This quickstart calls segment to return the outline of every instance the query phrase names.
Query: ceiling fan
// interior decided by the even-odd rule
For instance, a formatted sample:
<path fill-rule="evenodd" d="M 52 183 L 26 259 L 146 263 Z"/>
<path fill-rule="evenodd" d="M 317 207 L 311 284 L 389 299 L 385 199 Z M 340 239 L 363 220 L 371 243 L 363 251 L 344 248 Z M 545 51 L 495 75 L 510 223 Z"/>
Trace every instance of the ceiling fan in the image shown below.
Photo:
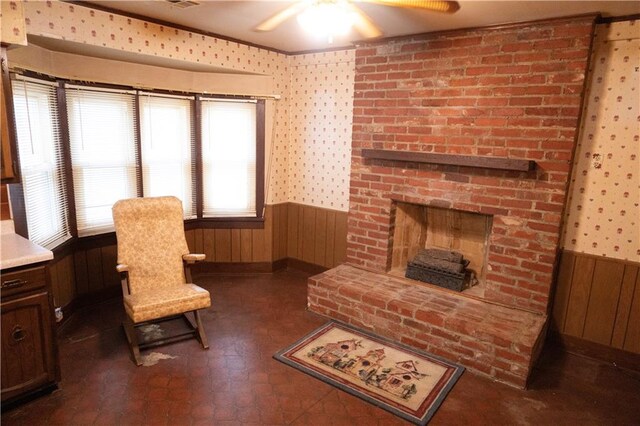
<path fill-rule="evenodd" d="M 460 7 L 457 1 L 430 0 L 300 0 L 265 20 L 253 29 L 257 31 L 270 31 L 296 15 L 302 27 L 313 33 L 332 36 L 339 34 L 346 34 L 352 26 L 365 38 L 373 38 L 381 36 L 382 32 L 374 22 L 358 7 L 353 3 L 368 3 L 396 7 L 420 9 L 449 14 L 455 13 Z"/>

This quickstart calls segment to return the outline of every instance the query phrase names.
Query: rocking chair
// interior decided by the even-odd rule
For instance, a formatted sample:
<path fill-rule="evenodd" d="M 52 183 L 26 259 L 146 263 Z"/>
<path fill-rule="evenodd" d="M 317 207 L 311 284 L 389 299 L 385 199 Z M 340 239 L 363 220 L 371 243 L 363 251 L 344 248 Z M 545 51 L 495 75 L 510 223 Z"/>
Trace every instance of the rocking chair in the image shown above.
<path fill-rule="evenodd" d="M 173 342 L 191 337 L 196 337 L 204 349 L 208 349 L 207 337 L 204 331 L 200 314 L 201 309 L 208 308 L 211 304 L 209 292 L 193 284 L 190 272 L 190 265 L 205 258 L 205 254 L 190 254 L 186 241 L 184 232 L 182 202 L 174 197 L 153 197 L 121 200 L 115 203 L 112 209 L 117 239 L 117 270 L 120 274 L 126 315 L 123 325 L 134 360 L 137 366 L 142 364 L 140 350 L 149 347 Z M 136 329 L 141 326 L 173 319 L 180 316 L 184 318 L 190 331 L 167 337 L 163 337 L 139 342 Z"/>

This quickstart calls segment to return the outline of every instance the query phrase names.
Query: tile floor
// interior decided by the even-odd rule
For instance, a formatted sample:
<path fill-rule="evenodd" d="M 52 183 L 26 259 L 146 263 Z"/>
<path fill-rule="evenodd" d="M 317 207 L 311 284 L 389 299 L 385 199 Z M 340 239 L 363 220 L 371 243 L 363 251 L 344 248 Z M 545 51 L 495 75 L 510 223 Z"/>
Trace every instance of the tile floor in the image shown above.
<path fill-rule="evenodd" d="M 214 306 L 203 315 L 211 349 L 203 351 L 195 339 L 150 350 L 174 357 L 148 367 L 135 367 L 130 359 L 123 332 L 119 325 L 123 311 L 120 302 L 110 302 L 80 312 L 69 319 L 60 336 L 62 382 L 59 391 L 2 414 L 2 425 L 140 425 L 228 425 L 251 424 L 382 425 L 405 424 L 401 419 L 272 359 L 274 353 L 324 323 L 326 319 L 306 311 L 306 274 L 296 271 L 284 271 L 273 274 L 203 276 L 195 281 L 211 291 Z M 506 424 L 510 425 L 545 424 L 640 424 L 640 376 L 617 369 L 612 366 L 546 349 L 534 374 L 530 391 L 521 391 L 465 372 L 433 418 L 431 424 Z"/>

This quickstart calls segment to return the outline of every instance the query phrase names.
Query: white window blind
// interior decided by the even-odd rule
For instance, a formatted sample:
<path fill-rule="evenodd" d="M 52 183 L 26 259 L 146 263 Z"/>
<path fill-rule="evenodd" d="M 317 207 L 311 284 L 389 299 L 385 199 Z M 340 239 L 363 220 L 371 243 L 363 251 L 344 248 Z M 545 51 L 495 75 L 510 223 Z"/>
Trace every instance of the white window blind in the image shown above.
<path fill-rule="evenodd" d="M 192 159 L 195 147 L 195 137 L 192 124 L 192 106 L 193 98 L 170 96 L 144 93 L 139 95 L 140 115 L 143 192 L 144 196 L 159 196 L 172 195 L 182 200 L 183 204 L 184 215 L 187 219 L 196 217 L 195 200 L 195 176 L 192 169 Z"/>
<path fill-rule="evenodd" d="M 256 104 L 252 102 L 214 99 L 202 99 L 202 153 L 203 175 L 203 217 L 256 217 Z"/>
<path fill-rule="evenodd" d="M 70 143 L 78 235 L 84 236 L 113 231 L 112 206 L 119 199 L 132 198 L 138 195 L 137 184 L 138 170 L 137 163 L 135 105 L 135 92 L 92 88 L 80 86 L 67 86 L 66 93 Z"/>
<path fill-rule="evenodd" d="M 64 175 L 62 144 L 60 139 L 56 101 L 56 83 L 27 81 L 23 78 L 12 81 L 18 147 L 29 239 L 34 242 L 48 248 L 53 248 L 71 237 L 67 215 L 67 202 Z"/>

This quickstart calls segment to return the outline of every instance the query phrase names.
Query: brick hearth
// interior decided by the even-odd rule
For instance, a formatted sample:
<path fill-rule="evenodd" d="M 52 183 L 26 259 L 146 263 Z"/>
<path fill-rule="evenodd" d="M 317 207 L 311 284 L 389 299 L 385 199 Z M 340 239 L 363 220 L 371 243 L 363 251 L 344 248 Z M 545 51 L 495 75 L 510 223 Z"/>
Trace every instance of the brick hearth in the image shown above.
<path fill-rule="evenodd" d="M 480 301 L 448 291 L 416 284 L 410 280 L 370 271 L 347 265 L 342 265 L 309 279 L 308 292 L 309 309 L 313 311 L 406 344 L 460 363 L 473 371 L 524 389 L 533 362 L 540 347 L 539 340 L 546 322 L 546 316 Z"/>
<path fill-rule="evenodd" d="M 534 357 L 534 342 L 540 339 L 548 310 L 562 218 L 577 133 L 594 23 L 594 16 L 514 25 L 491 29 L 462 31 L 365 44 L 357 47 L 347 254 L 348 265 L 309 280 L 310 309 L 352 323 L 458 361 L 469 368 L 517 386 L 524 386 Z M 391 266 L 397 202 L 491 215 L 492 223 L 487 242 L 487 269 L 481 301 L 458 294 L 445 294 L 437 289 L 386 275 Z M 535 162 L 535 170 L 515 171 L 468 166 L 417 163 L 408 158 L 412 152 L 499 158 Z M 402 152 L 404 161 L 365 158 L 363 149 Z M 356 266 L 374 271 L 365 273 Z"/>

